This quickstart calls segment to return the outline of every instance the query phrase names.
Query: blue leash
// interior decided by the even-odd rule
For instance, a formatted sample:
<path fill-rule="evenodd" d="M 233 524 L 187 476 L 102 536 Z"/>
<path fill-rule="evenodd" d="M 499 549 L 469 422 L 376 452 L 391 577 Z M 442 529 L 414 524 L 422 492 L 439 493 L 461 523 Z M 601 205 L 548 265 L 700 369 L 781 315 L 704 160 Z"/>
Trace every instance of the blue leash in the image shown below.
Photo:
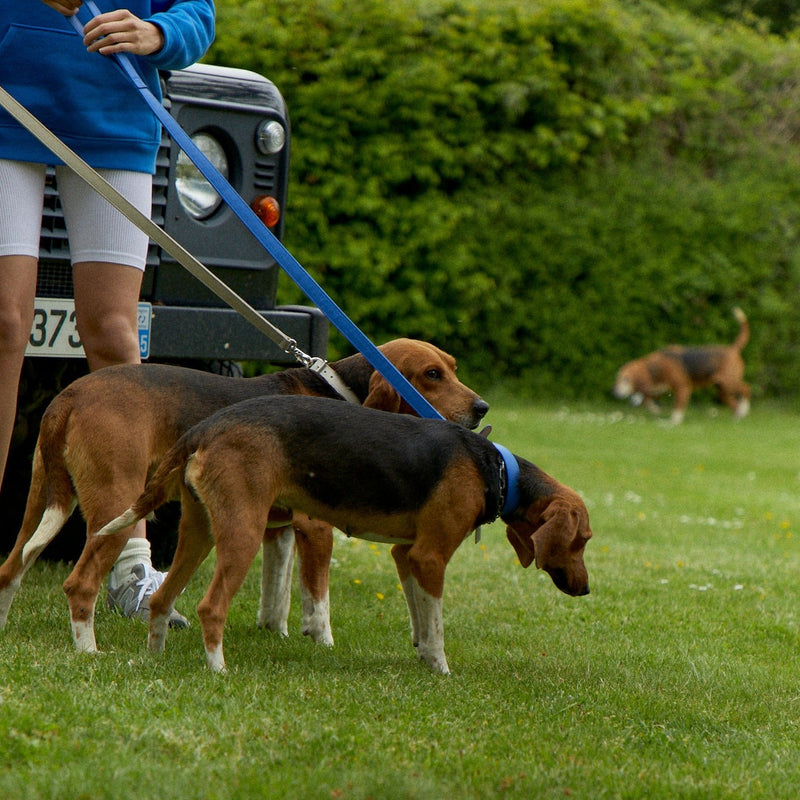
<path fill-rule="evenodd" d="M 294 282 L 344 336 L 386 379 L 408 404 L 422 417 L 437 418 L 443 417 L 416 389 L 347 316 L 263 223 L 229 183 L 200 150 L 144 83 L 127 54 L 115 54 L 114 58 L 172 138 L 186 154 L 246 227 Z M 68 18 L 78 34 L 83 38 L 83 26 L 77 14 Z M 86 0 L 85 5 L 94 17 L 101 12 L 92 0 Z"/>

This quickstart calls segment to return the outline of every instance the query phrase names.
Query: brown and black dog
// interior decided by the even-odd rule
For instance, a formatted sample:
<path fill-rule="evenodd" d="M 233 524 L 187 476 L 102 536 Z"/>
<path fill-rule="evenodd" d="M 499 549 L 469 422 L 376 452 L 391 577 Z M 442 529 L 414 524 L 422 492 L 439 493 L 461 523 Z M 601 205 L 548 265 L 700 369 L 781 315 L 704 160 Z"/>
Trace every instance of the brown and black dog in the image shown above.
<path fill-rule="evenodd" d="M 302 367 L 248 379 L 229 378 L 179 367 L 153 364 L 109 367 L 76 380 L 52 401 L 43 418 L 34 457 L 33 472 L 24 519 L 13 550 L 0 569 L 0 628 L 5 626 L 10 606 L 25 572 L 62 527 L 78 502 L 87 524 L 87 544 L 63 587 L 69 603 L 74 643 L 79 650 L 95 651 L 94 610 L 101 584 L 122 549 L 124 538 L 106 539 L 92 534 L 132 504 L 167 450 L 188 428 L 223 407 L 253 396 L 298 395 L 338 396 L 316 372 Z M 303 601 L 303 631 L 322 644 L 332 644 L 328 600 L 328 574 L 333 532 L 328 524 L 297 516 L 293 531 L 286 516 L 283 529 L 265 533 L 259 625 L 286 634 L 294 550 L 296 541 Z M 379 349 L 443 416 L 469 428 L 477 426 L 489 405 L 457 379 L 455 358 L 429 343 L 399 338 L 382 345 Z M 402 413 L 413 413 L 410 408 L 360 353 L 329 365 L 364 405 Z"/>
<path fill-rule="evenodd" d="M 736 418 L 742 418 L 749 413 L 751 389 L 743 379 L 745 367 L 741 352 L 749 340 L 750 332 L 747 317 L 741 309 L 735 308 L 733 312 L 740 326 L 738 336 L 731 345 L 713 345 L 689 347 L 670 346 L 627 363 L 618 370 L 613 391 L 614 396 L 619 399 L 629 399 L 636 404 L 643 402 L 651 412 L 658 413 L 657 398 L 669 392 L 674 394 L 674 407 L 671 417 L 672 423 L 682 423 L 693 389 L 710 386 L 716 387 L 720 400 L 731 408 Z"/>
<path fill-rule="evenodd" d="M 454 552 L 472 530 L 501 516 L 523 566 L 535 565 L 547 571 L 558 588 L 572 596 L 588 594 L 590 588 L 582 551 L 592 534 L 586 507 L 579 495 L 528 462 L 489 442 L 486 438 L 448 421 L 398 415 L 318 398 L 288 397 L 270 399 L 254 398 L 219 411 L 187 432 L 169 451 L 133 507 L 97 533 L 124 540 L 118 532 L 145 517 L 180 490 L 182 513 L 176 554 L 165 581 L 150 601 L 149 649 L 163 651 L 171 607 L 195 571 L 216 544 L 216 571 L 198 610 L 209 668 L 224 670 L 223 631 L 230 604 L 257 552 L 271 513 L 296 510 L 330 522 L 348 535 L 390 543 L 410 612 L 413 642 L 420 657 L 436 672 L 449 673 L 443 642 L 442 603 L 445 569 Z"/>

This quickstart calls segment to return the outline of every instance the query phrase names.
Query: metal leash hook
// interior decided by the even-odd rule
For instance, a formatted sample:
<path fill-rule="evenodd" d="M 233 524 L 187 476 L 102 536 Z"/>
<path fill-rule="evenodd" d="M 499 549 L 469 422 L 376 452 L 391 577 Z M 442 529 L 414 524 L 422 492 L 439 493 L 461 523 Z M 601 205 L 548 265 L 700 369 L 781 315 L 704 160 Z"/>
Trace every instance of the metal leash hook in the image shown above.
<path fill-rule="evenodd" d="M 341 396 L 347 401 L 357 405 L 362 404 L 359 399 L 330 366 L 326 360 L 320 357 L 313 357 L 307 354 L 298 347 L 295 341 L 291 339 L 291 344 L 283 351 L 292 356 L 305 367 L 318 374 Z"/>

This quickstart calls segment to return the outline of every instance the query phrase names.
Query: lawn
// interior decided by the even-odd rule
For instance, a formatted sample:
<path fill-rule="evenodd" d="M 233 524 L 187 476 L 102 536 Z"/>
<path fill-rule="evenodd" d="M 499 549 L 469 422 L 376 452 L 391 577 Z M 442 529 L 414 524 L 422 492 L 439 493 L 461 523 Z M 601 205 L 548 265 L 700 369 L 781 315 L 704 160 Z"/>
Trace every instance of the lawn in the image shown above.
<path fill-rule="evenodd" d="M 27 576 L 0 639 L 0 796 L 30 800 L 49 798 L 172 800 L 258 798 L 374 800 L 464 798 L 796 798 L 800 787 L 800 702 L 798 608 L 800 565 L 800 427 L 792 410 L 759 407 L 743 422 L 700 402 L 692 406 L 682 427 L 672 427 L 621 405 L 548 407 L 497 400 L 489 416 L 494 438 L 580 492 L 589 506 L 594 535 L 585 552 L 593 593 L 580 599 L 561 595 L 544 573 L 521 569 L 499 523 L 484 528 L 478 545 L 471 537 L 457 552 L 448 570 L 444 608 L 445 644 L 452 675 L 434 676 L 413 654 L 404 602 L 387 546 L 337 537 L 331 589 L 334 649 L 320 648 L 299 634 L 299 595 L 294 596 L 289 638 L 282 639 L 254 627 L 260 579 L 255 565 L 233 605 L 225 638 L 227 674 L 208 672 L 194 608 L 210 578 L 213 556 L 190 584 L 178 607 L 194 622 L 190 629 L 169 634 L 166 653 L 155 658 L 145 650 L 146 628 L 97 609 L 98 656 L 73 653 L 62 585 L 68 565 L 39 563 Z"/>

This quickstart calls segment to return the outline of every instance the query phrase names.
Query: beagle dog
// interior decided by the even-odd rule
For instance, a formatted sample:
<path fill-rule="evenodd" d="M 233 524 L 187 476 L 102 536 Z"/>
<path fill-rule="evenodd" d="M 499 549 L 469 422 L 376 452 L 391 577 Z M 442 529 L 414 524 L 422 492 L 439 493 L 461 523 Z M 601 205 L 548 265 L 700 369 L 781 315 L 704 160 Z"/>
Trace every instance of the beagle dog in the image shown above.
<path fill-rule="evenodd" d="M 87 540 L 81 555 L 63 587 L 68 598 L 74 642 L 79 650 L 96 651 L 93 620 L 95 605 L 101 585 L 124 545 L 125 537 L 104 538 L 91 535 L 133 503 L 165 453 L 187 429 L 219 409 L 249 397 L 299 394 L 338 397 L 322 377 L 303 366 L 248 379 L 231 378 L 174 366 L 151 364 L 109 367 L 78 379 L 53 399 L 43 418 L 34 457 L 32 478 L 25 514 L 14 548 L 0 569 L 0 628 L 6 625 L 9 609 L 24 574 L 79 504 L 87 525 Z M 285 517 L 283 528 L 265 532 L 261 603 L 257 624 L 286 635 L 295 542 L 297 547 L 304 614 L 302 631 L 324 645 L 333 643 L 329 620 L 328 574 L 333 532 L 328 524 L 299 517 Z M 490 406 L 457 378 L 455 359 L 429 342 L 396 338 L 379 349 L 443 416 L 469 428 L 476 427 Z M 414 412 L 360 353 L 329 364 L 363 405 L 401 413 Z"/>
<path fill-rule="evenodd" d="M 198 608 L 208 666 L 215 671 L 224 670 L 223 630 L 231 602 L 257 553 L 264 529 L 275 514 L 299 511 L 330 522 L 348 535 L 393 544 L 392 552 L 410 612 L 413 643 L 420 658 L 437 673 L 449 673 L 443 645 L 442 603 L 445 569 L 456 549 L 476 527 L 501 517 L 507 526 L 507 536 L 525 568 L 535 561 L 564 593 L 577 596 L 590 592 L 583 553 L 591 534 L 587 509 L 577 493 L 485 437 L 448 421 L 396 415 L 319 398 L 289 397 L 266 400 L 258 397 L 223 409 L 188 431 L 168 452 L 134 506 L 97 532 L 124 542 L 124 529 L 145 517 L 179 491 L 182 505 L 178 547 L 165 581 L 150 600 L 149 650 L 163 651 L 170 610 L 194 572 L 216 544 L 216 568 L 212 582 Z"/>
<path fill-rule="evenodd" d="M 740 326 L 738 336 L 731 345 L 714 345 L 690 347 L 671 346 L 629 362 L 620 368 L 612 392 L 617 399 L 629 399 L 636 405 L 643 402 L 651 412 L 656 414 L 660 411 L 655 399 L 670 392 L 674 395 L 674 407 L 671 417 L 673 424 L 682 423 L 693 389 L 709 386 L 716 387 L 719 399 L 731 408 L 736 418 L 742 418 L 749 413 L 751 389 L 743 379 L 745 367 L 741 352 L 749 340 L 750 332 L 747 317 L 741 309 L 735 308 L 733 312 Z"/>

